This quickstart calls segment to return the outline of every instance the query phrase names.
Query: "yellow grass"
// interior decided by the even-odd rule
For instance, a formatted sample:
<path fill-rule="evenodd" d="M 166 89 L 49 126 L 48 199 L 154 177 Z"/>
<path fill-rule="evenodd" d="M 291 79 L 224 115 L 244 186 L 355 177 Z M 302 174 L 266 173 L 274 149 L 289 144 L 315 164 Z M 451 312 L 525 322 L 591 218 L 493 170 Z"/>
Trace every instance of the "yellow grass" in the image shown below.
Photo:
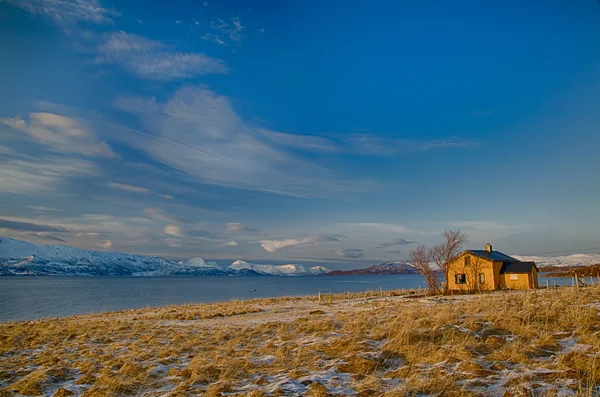
<path fill-rule="evenodd" d="M 36 321 L 0 324 L 0 396 L 36 395 L 131 396 L 243 395 L 248 396 L 294 395 L 323 396 L 354 394 L 362 396 L 417 396 L 421 395 L 472 396 L 488 395 L 511 396 L 600 395 L 600 316 L 600 289 L 590 287 L 531 292 L 497 293 L 436 299 L 413 299 L 394 292 L 334 295 L 319 304 L 317 297 L 269 299 L 124 311 Z"/>

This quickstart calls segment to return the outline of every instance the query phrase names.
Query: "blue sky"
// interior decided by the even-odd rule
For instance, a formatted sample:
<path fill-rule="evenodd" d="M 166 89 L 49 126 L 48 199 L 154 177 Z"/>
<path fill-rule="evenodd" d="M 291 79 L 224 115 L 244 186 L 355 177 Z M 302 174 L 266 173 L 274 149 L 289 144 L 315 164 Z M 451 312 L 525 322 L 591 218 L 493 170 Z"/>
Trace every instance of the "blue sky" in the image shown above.
<path fill-rule="evenodd" d="M 83 248 L 170 256 L 330 263 L 332 267 L 353 267 L 384 260 L 406 259 L 408 251 L 418 243 L 435 243 L 444 229 L 461 228 L 476 248 L 487 241 L 506 253 L 523 254 L 595 248 L 600 227 L 600 159 L 600 3 L 591 0 L 529 2 L 509 1 L 407 2 L 225 2 L 149 1 L 119 2 L 84 0 L 0 0 L 0 155 L 0 234 L 37 242 L 64 243 Z"/>

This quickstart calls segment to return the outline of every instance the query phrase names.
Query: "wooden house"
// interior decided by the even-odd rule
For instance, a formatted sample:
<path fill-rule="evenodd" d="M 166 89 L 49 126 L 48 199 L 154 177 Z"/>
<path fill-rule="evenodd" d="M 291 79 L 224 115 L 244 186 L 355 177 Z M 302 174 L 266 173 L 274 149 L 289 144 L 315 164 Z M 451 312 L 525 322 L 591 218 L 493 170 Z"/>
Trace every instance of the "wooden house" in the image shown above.
<path fill-rule="evenodd" d="M 448 286 L 450 291 L 487 291 L 501 289 L 533 289 L 538 288 L 538 270 L 534 262 L 523 262 L 500 252 L 492 250 L 492 245 L 488 243 L 484 250 L 466 250 L 451 261 L 448 265 Z"/>

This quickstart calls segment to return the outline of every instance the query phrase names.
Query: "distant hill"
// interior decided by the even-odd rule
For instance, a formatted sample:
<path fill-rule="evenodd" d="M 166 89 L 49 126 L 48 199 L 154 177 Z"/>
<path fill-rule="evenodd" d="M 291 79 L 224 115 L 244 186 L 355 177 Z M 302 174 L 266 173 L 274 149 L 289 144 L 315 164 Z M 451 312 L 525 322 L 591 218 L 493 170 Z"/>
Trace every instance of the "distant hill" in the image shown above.
<path fill-rule="evenodd" d="M 404 262 L 395 262 L 386 262 L 379 264 L 373 265 L 367 268 L 344 270 L 336 270 L 323 274 L 325 276 L 335 276 L 358 275 L 385 275 L 408 274 L 416 274 L 417 272 L 414 266 Z"/>

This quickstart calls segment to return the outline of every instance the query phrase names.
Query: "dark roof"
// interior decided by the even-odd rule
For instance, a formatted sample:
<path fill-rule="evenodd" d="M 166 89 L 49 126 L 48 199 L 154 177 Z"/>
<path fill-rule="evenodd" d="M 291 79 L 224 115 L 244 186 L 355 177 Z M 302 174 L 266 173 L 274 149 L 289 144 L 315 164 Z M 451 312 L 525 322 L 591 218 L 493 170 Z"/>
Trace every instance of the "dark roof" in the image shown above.
<path fill-rule="evenodd" d="M 500 273 L 530 273 L 533 269 L 538 270 L 534 262 L 507 261 L 505 263 L 504 261 L 500 270 Z"/>
<path fill-rule="evenodd" d="M 487 258 L 497 261 L 518 262 L 518 260 L 514 258 L 497 251 L 493 251 L 489 252 L 485 250 L 468 250 L 468 252 L 470 252 L 476 255 Z"/>

